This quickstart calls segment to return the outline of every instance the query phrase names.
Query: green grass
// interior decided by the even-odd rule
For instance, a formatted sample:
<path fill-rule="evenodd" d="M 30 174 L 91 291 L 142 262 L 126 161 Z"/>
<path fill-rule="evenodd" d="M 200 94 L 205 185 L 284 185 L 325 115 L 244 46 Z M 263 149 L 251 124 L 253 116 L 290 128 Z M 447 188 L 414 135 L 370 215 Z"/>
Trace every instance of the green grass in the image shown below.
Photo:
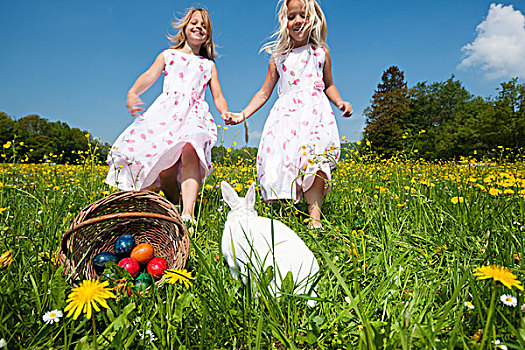
<path fill-rule="evenodd" d="M 525 276 L 523 271 L 525 223 L 524 187 L 525 163 L 501 160 L 478 166 L 475 161 L 428 163 L 420 161 L 373 161 L 366 158 L 346 158 L 334 174 L 332 187 L 323 208 L 325 230 L 321 232 L 306 230 L 305 204 L 266 205 L 258 198 L 256 208 L 260 215 L 278 218 L 297 232 L 315 254 L 321 267 L 317 288 L 320 300 L 313 309 L 306 306 L 306 297 L 288 294 L 276 300 L 262 291 L 260 296 L 231 277 L 220 251 L 220 240 L 228 209 L 221 199 L 219 183 L 223 180 L 239 184 L 242 196 L 255 176 L 254 167 L 237 164 L 236 169 L 218 166 L 213 175 L 206 180 L 199 201 L 197 230 L 191 234 L 190 252 L 186 267 L 196 278 L 188 291 L 180 284 L 152 288 L 148 296 L 120 294 L 109 302 L 109 308 L 95 313 L 98 347 L 106 349 L 345 349 L 362 348 L 421 349 L 480 348 L 482 342 L 490 349 L 498 339 L 510 348 L 525 348 L 525 314 L 519 307 L 525 303 L 525 293 L 490 282 L 475 280 L 473 269 L 490 263 L 507 267 L 522 281 Z M 0 269 L 0 338 L 6 340 L 8 349 L 67 348 L 89 348 L 93 346 L 92 322 L 82 315 L 76 320 L 64 317 L 56 324 L 46 325 L 42 320 L 43 313 L 53 309 L 63 310 L 72 286 L 67 285 L 54 256 L 60 241 L 76 214 L 89 203 L 108 194 L 110 190 L 103 184 L 106 168 L 89 165 L 71 166 L 3 164 L 0 179 L 0 254 L 12 249 L 15 262 Z M 516 307 L 505 306 L 499 299 L 502 294 L 511 294 L 519 299 Z M 489 194 L 491 189 L 510 190 L 514 193 Z M 467 300 L 475 304 L 473 311 L 463 305 Z M 465 201 L 453 204 L 452 197 L 462 197 Z M 265 281 L 257 281 L 263 290 Z"/>

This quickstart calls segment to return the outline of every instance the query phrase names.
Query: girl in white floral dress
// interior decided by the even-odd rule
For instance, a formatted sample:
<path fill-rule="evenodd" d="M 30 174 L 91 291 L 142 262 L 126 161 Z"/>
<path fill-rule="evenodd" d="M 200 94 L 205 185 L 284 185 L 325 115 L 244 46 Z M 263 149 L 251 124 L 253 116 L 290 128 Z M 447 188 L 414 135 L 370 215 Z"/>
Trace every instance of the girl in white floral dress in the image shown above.
<path fill-rule="evenodd" d="M 211 150 L 217 139 L 217 129 L 204 98 L 206 87 L 210 87 L 217 110 L 223 115 L 229 110 L 220 87 L 217 71 L 213 61 L 214 51 L 210 16 L 205 9 L 190 9 L 182 19 L 173 25 L 180 31 L 169 39 L 175 43 L 173 47 L 160 53 L 151 67 L 138 78 L 128 93 L 127 100 L 128 111 L 137 119 L 117 138 L 108 157 L 109 171 L 105 182 L 122 190 L 139 190 L 160 187 L 171 202 L 178 203 L 182 193 L 182 218 L 194 222 L 193 211 L 200 185 L 205 177 L 212 172 Z M 163 73 L 164 77 L 163 92 L 142 116 L 137 113 L 143 110 L 139 95 L 148 89 L 157 79 Z"/>
<path fill-rule="evenodd" d="M 280 30 L 276 32 L 277 39 L 263 47 L 271 56 L 267 75 L 263 85 L 245 109 L 240 113 L 227 113 L 226 124 L 236 124 L 249 117 L 265 104 L 278 81 L 279 97 L 272 109 L 265 124 L 258 151 L 257 162 L 257 169 L 262 195 L 265 201 L 288 199 L 297 202 L 304 196 L 307 201 L 311 227 L 321 227 L 321 209 L 323 200 L 329 189 L 331 172 L 336 166 L 340 153 L 339 134 L 328 98 L 343 112 L 342 116 L 347 117 L 352 114 L 351 104 L 342 100 L 339 93 L 332 80 L 331 61 L 326 46 L 326 24 L 323 12 L 315 0 L 284 0 L 279 11 Z"/>

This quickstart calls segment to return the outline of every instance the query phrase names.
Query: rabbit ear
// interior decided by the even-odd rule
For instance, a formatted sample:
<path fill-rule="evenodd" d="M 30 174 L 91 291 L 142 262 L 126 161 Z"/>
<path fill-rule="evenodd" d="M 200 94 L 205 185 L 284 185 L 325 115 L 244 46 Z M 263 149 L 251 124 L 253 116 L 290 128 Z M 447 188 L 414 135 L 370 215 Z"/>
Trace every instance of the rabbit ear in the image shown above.
<path fill-rule="evenodd" d="M 254 208 L 255 200 L 255 183 L 252 183 L 245 196 L 246 202 L 248 208 L 252 209 Z"/>
<path fill-rule="evenodd" d="M 224 181 L 221 182 L 221 186 L 222 194 L 223 198 L 230 208 L 234 208 L 239 202 L 239 197 L 235 190 L 232 188 L 230 184 Z"/>

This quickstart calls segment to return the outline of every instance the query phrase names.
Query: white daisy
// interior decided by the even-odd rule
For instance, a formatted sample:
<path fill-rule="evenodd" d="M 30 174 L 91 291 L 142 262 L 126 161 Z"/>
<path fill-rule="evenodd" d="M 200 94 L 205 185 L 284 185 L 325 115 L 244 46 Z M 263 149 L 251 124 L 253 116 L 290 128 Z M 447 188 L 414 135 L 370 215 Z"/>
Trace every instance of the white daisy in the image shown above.
<path fill-rule="evenodd" d="M 494 343 L 495 344 L 497 349 L 508 350 L 508 347 L 506 345 L 502 344 L 501 344 L 500 340 L 495 340 Z"/>
<path fill-rule="evenodd" d="M 522 312 L 525 312 L 525 304 L 522 304 L 521 307 L 520 306 Z"/>
<path fill-rule="evenodd" d="M 464 306 L 472 310 L 476 308 L 475 307 L 472 302 L 468 301 L 465 301 L 464 304 Z"/>
<path fill-rule="evenodd" d="M 2 348 L 6 346 L 7 344 L 4 338 L 3 338 L 1 339 L 0 340 L 0 348 Z"/>
<path fill-rule="evenodd" d="M 44 314 L 42 318 L 43 318 L 43 321 L 47 324 L 51 324 L 59 322 L 61 317 L 63 316 L 63 314 L 61 310 L 55 310 L 49 311 Z"/>
<path fill-rule="evenodd" d="M 517 306 L 517 298 L 509 294 L 503 294 L 500 298 L 501 302 L 508 306 L 515 307 Z"/>

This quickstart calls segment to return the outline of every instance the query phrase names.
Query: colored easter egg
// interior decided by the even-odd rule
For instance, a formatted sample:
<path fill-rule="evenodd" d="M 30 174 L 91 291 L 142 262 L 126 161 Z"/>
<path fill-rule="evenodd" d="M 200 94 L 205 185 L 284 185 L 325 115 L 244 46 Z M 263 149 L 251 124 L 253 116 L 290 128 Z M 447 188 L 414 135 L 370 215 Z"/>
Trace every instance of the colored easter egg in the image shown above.
<path fill-rule="evenodd" d="M 135 280 L 137 281 L 140 280 L 145 280 L 146 282 L 153 283 L 153 280 L 151 276 L 146 273 L 143 272 L 138 275 Z"/>
<path fill-rule="evenodd" d="M 110 286 L 113 287 L 114 287 L 117 280 L 119 279 L 117 274 L 111 271 L 104 271 L 100 277 L 100 280 L 103 281 L 108 281 Z"/>
<path fill-rule="evenodd" d="M 105 281 L 113 281 L 118 279 L 118 275 L 115 273 L 111 271 L 104 271 L 100 277 L 100 280 Z"/>
<path fill-rule="evenodd" d="M 136 280 L 134 283 L 134 289 L 137 291 L 144 291 L 151 286 L 151 283 L 146 281 L 147 280 Z"/>
<path fill-rule="evenodd" d="M 139 271 L 139 266 L 138 262 L 134 259 L 128 257 L 121 260 L 118 264 L 119 267 L 123 267 L 124 268 L 130 273 L 132 277 L 136 277 Z"/>
<path fill-rule="evenodd" d="M 110 261 L 114 261 L 116 263 L 118 260 L 115 254 L 111 252 L 102 252 L 98 254 L 92 259 L 92 263 L 95 270 L 97 274 L 101 275 L 104 271 L 106 262 Z"/>
<path fill-rule="evenodd" d="M 154 278 L 158 279 L 162 277 L 163 274 L 165 269 L 167 269 L 167 264 L 166 260 L 160 257 L 153 257 L 149 262 L 147 266 L 147 270 L 148 274 Z"/>
<path fill-rule="evenodd" d="M 147 264 L 153 257 L 154 249 L 152 245 L 148 243 L 142 243 L 133 248 L 133 249 L 130 255 L 131 258 L 133 258 L 139 262 L 139 264 Z"/>
<path fill-rule="evenodd" d="M 153 282 L 152 277 L 145 273 L 141 273 L 135 280 L 134 282 L 134 286 L 135 290 L 140 291 L 146 290 L 146 289 L 150 287 Z"/>
<path fill-rule="evenodd" d="M 115 254 L 118 256 L 122 256 L 127 255 L 131 252 L 135 245 L 135 241 L 133 237 L 133 236 L 126 234 L 121 236 L 116 240 L 114 247 Z"/>

